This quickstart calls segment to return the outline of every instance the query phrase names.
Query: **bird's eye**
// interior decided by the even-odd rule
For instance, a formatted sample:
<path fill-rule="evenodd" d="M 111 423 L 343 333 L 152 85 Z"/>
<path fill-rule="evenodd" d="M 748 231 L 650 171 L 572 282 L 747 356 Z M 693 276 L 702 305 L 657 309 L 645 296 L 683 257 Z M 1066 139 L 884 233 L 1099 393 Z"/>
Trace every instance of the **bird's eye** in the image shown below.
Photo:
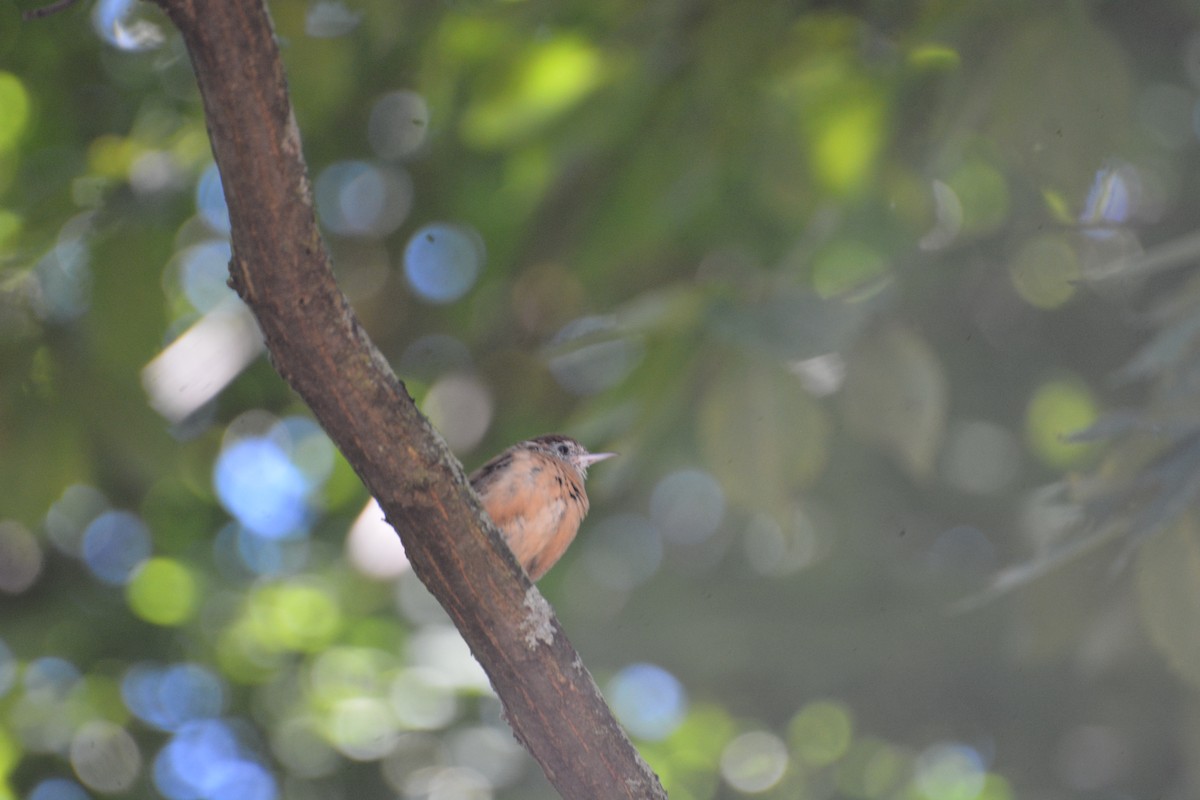
<path fill-rule="evenodd" d="M 563 456 L 568 456 L 570 452 L 570 449 L 568 445 L 563 443 L 557 446 L 558 452 Z"/>

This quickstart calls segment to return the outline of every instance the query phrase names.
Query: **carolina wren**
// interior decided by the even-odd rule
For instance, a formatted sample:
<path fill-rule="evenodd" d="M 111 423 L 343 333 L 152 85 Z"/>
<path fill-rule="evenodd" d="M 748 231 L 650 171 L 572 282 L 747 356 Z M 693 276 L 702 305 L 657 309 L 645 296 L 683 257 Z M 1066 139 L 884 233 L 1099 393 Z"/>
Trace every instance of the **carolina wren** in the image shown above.
<path fill-rule="evenodd" d="M 501 531 L 508 545 L 532 580 L 538 580 L 556 563 L 572 542 L 590 505 L 584 486 L 588 467 L 597 462 L 612 457 L 614 453 L 589 453 L 578 441 L 562 435 L 549 434 L 518 443 L 493 458 L 470 475 L 469 479 L 473 488 L 480 496 L 489 515 Z"/>

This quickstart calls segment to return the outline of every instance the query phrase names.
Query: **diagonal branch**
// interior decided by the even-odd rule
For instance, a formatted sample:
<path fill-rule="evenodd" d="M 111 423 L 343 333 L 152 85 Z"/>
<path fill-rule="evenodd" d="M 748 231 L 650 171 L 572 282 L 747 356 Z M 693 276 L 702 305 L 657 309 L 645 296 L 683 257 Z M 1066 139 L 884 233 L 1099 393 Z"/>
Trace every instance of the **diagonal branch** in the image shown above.
<path fill-rule="evenodd" d="M 566 798 L 666 798 L 662 788 L 615 721 L 546 602 L 517 565 L 470 490 L 458 462 L 421 414 L 363 330 L 335 281 L 317 228 L 301 145 L 271 24 L 262 0 L 156 0 L 182 32 L 198 79 L 215 158 L 221 173 L 232 224 L 231 283 L 256 316 L 276 369 L 303 399 L 375 497 L 399 533 L 415 571 L 449 613 L 496 688 L 517 738 L 530 750 L 560 793 Z"/>

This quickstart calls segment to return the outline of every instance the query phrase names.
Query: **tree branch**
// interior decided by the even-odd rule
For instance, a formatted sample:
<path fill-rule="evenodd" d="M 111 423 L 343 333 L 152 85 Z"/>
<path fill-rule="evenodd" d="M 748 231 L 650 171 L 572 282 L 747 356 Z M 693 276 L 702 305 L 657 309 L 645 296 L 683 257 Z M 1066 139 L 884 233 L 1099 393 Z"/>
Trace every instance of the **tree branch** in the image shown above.
<path fill-rule="evenodd" d="M 460 465 L 422 415 L 369 339 L 335 283 L 315 219 L 311 191 L 278 50 L 264 4 L 247 0 L 156 0 L 183 34 L 198 79 L 215 159 L 221 173 L 232 224 L 231 283 L 256 316 L 277 370 L 303 399 L 375 497 L 398 532 L 415 571 L 449 613 L 497 691 L 516 736 L 529 749 L 560 793 L 566 798 L 666 798 L 660 784 L 623 733 L 544 599 L 517 565 L 468 486 Z"/>

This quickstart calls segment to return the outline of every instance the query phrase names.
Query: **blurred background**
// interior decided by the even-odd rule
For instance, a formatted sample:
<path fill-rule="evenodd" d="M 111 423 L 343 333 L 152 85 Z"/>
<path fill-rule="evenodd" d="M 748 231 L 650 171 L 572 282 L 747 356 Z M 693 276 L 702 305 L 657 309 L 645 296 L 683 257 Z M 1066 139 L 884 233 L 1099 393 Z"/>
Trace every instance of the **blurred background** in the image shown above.
<path fill-rule="evenodd" d="M 621 456 L 592 470 L 592 511 L 574 547 L 540 585 L 618 716 L 675 799 L 752 797 L 947 800 L 1182 798 L 1200 796 L 1200 538 L 1193 509 L 1200 486 L 1200 235 L 1200 6 L 1189 2 L 790 2 L 783 0 L 280 1 L 271 4 L 324 231 L 342 285 L 373 339 L 469 470 L 515 441 L 556 430 Z M 0 799 L 71 800 L 112 795 L 183 800 L 549 798 L 555 794 L 509 733 L 485 679 L 340 455 L 269 365 L 252 321 L 225 284 L 230 230 L 190 67 L 178 36 L 151 4 L 102 0 L 22 23 L 23 1 L 0 5 Z"/>

